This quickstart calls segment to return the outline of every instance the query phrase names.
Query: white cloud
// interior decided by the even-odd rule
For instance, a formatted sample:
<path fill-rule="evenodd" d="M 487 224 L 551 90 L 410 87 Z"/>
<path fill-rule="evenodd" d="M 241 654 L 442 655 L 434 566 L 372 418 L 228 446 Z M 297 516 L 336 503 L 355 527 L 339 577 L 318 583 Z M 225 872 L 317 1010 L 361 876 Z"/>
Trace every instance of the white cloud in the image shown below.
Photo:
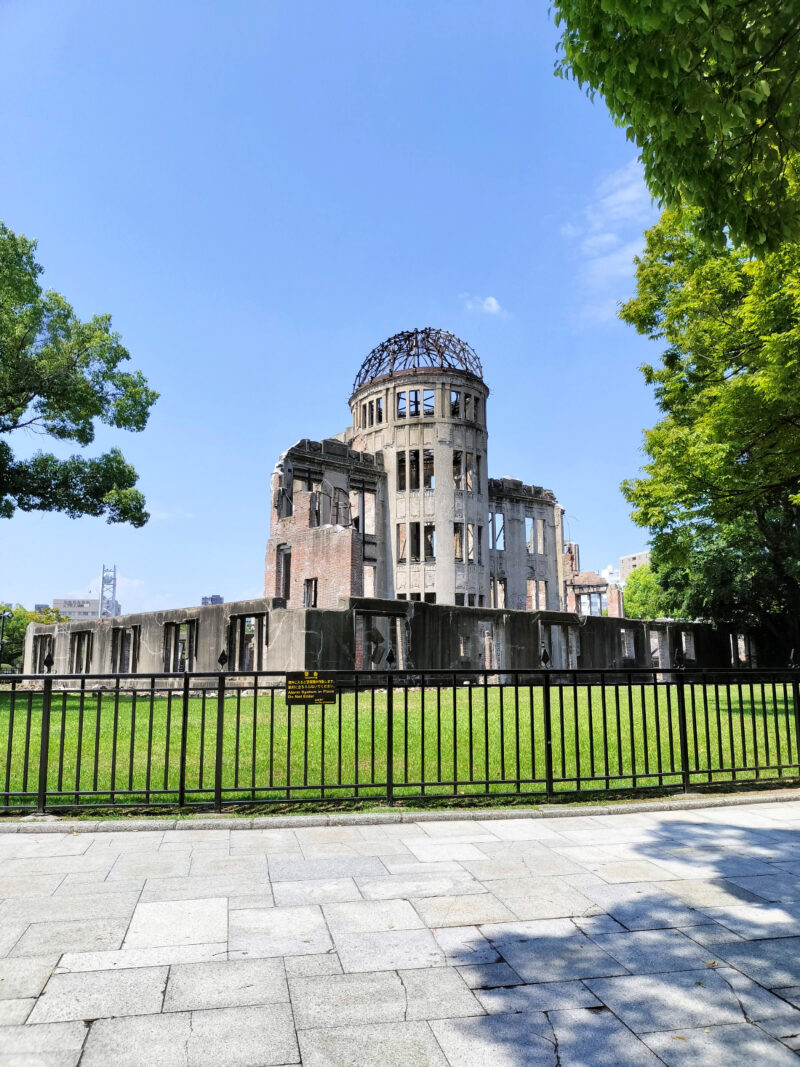
<path fill-rule="evenodd" d="M 498 300 L 493 296 L 481 297 L 464 293 L 460 295 L 467 311 L 469 311 L 492 315 L 499 315 L 505 313 Z"/>
<path fill-rule="evenodd" d="M 643 230 L 654 222 L 657 214 L 643 179 L 641 167 L 637 160 L 631 161 L 599 182 L 592 197 L 575 218 L 566 221 L 561 228 L 562 237 L 574 244 L 581 259 L 577 274 L 577 293 L 583 303 L 576 317 L 580 325 L 595 325 L 615 321 L 619 304 L 633 295 L 634 259 L 641 252 L 644 243 Z"/>

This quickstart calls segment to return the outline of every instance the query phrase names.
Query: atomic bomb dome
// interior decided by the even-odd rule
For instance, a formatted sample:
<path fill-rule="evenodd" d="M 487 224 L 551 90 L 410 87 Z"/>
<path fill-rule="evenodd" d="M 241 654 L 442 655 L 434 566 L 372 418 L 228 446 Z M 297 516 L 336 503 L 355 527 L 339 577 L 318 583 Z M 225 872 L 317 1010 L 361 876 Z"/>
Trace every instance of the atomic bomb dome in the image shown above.
<path fill-rule="evenodd" d="M 370 352 L 362 364 L 353 384 L 352 393 L 356 392 L 364 385 L 387 376 L 391 376 L 404 372 L 428 369 L 447 370 L 466 373 L 482 381 L 483 374 L 479 357 L 469 345 L 448 331 L 427 327 L 398 333 L 384 341 Z"/>

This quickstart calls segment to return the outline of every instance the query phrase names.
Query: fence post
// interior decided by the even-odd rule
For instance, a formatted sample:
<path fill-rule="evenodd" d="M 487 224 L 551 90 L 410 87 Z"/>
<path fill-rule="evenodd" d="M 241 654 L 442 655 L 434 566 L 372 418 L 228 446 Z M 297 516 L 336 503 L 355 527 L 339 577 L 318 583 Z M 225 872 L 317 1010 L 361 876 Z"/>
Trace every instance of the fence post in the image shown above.
<path fill-rule="evenodd" d="M 543 678 L 544 686 L 543 696 L 544 704 L 545 761 L 546 797 L 551 800 L 554 792 L 553 785 L 552 733 L 551 700 L 550 677 L 549 672 L 545 669 Z"/>
<path fill-rule="evenodd" d="M 40 745 L 39 777 L 38 784 L 37 811 L 44 814 L 46 807 L 49 748 L 51 704 L 52 688 L 52 676 L 46 675 L 44 680 Z"/>
<path fill-rule="evenodd" d="M 678 717 L 682 786 L 684 794 L 689 791 L 690 783 L 690 767 L 688 745 L 688 735 L 686 719 L 686 708 L 683 676 L 679 673 L 678 677 L 677 692 Z"/>
<path fill-rule="evenodd" d="M 222 785 L 223 763 L 224 719 L 225 679 L 221 672 L 218 679 L 217 694 L 216 750 L 215 766 L 214 811 L 222 811 Z"/>
<path fill-rule="evenodd" d="M 178 804 L 181 808 L 185 805 L 186 782 L 185 784 L 188 721 L 189 699 L 189 674 L 185 672 L 183 680 L 182 715 L 181 720 L 181 734 L 179 772 Z"/>
<path fill-rule="evenodd" d="M 387 799 L 389 804 L 393 804 L 394 800 L 394 723 L 393 690 L 393 677 L 389 671 L 387 685 Z"/>
<path fill-rule="evenodd" d="M 799 682 L 796 671 L 792 681 L 793 704 L 795 725 L 795 755 L 798 768 L 800 768 L 800 680 Z"/>

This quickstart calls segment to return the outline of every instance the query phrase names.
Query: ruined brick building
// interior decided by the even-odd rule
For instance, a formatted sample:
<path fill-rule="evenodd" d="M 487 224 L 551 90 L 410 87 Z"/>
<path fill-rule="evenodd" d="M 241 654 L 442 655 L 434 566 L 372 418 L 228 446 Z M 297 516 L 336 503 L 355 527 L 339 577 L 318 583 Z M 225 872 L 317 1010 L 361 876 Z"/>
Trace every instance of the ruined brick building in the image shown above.
<path fill-rule="evenodd" d="M 271 530 L 266 552 L 265 596 L 278 598 L 289 608 L 338 608 L 347 597 L 373 597 L 459 606 L 558 611 L 564 608 L 562 512 L 552 491 L 508 478 L 489 478 L 488 437 L 488 393 L 479 359 L 469 345 L 445 331 L 430 328 L 399 333 L 369 353 L 356 375 L 350 399 L 351 427 L 323 441 L 300 440 L 281 456 L 271 479 Z"/>

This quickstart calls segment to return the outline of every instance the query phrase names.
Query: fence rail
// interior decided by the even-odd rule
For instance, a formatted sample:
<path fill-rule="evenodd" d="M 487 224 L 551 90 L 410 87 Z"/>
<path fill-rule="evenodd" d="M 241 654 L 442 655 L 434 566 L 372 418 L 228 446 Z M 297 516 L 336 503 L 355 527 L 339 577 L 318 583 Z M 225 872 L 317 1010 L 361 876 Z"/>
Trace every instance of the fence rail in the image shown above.
<path fill-rule="evenodd" d="M 326 705 L 286 705 L 285 675 L 268 672 L 202 674 L 6 676 L 0 677 L 0 812 L 61 810 L 79 807 L 215 807 L 255 804 L 415 800 L 464 796 L 552 798 L 593 791 L 683 789 L 737 783 L 790 781 L 800 776 L 800 675 L 794 671 L 606 670 L 582 671 L 330 672 L 336 683 L 336 701 Z"/>

